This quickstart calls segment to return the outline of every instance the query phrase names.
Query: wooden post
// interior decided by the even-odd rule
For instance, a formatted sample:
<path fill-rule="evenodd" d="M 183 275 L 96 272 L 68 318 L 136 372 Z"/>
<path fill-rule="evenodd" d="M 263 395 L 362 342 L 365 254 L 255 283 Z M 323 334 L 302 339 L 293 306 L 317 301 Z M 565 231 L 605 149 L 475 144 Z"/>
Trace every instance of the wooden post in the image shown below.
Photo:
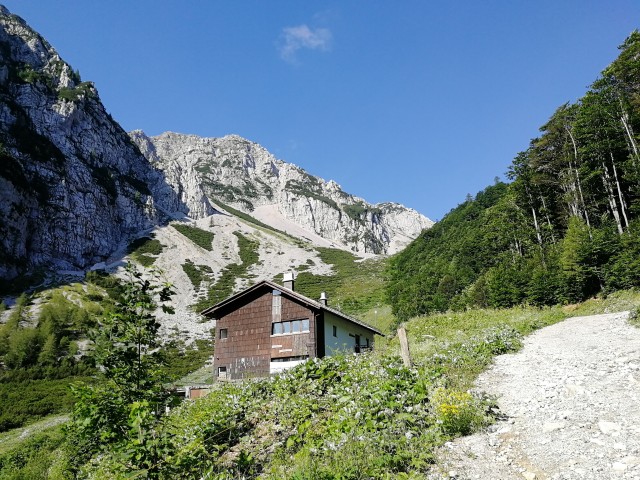
<path fill-rule="evenodd" d="M 400 342 L 401 352 L 401 356 L 405 367 L 410 368 L 412 364 L 410 354 L 408 341 L 405 328 L 402 327 L 398 329 L 398 335 Z"/>

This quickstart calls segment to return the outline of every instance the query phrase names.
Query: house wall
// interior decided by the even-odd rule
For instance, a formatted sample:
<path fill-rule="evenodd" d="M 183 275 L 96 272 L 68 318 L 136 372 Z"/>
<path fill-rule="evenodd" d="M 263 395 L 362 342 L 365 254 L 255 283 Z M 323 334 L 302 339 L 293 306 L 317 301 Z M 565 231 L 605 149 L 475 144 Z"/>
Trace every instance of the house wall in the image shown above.
<path fill-rule="evenodd" d="M 226 367 L 226 379 L 237 379 L 247 377 L 264 376 L 269 374 L 269 369 L 271 349 L 271 292 L 266 292 L 257 298 L 217 319 L 216 324 L 216 335 L 214 351 L 214 378 L 218 378 L 219 367 Z M 227 328 L 227 339 L 219 339 L 219 331 Z"/>
<path fill-rule="evenodd" d="M 347 321 L 329 312 L 325 312 L 324 317 L 324 332 L 325 354 L 328 356 L 341 352 L 355 352 L 355 335 L 360 335 L 360 347 L 367 347 L 367 338 L 369 346 L 373 346 L 373 340 L 374 334 L 365 328 Z M 337 336 L 333 337 L 333 326 L 336 326 L 336 332 Z"/>
<path fill-rule="evenodd" d="M 315 346 L 315 332 L 314 311 L 282 295 L 280 321 L 309 319 L 310 332 L 271 336 L 273 294 L 271 288 L 256 295 L 245 304 L 217 319 L 214 353 L 214 377 L 221 379 L 218 373 L 220 367 L 226 367 L 226 378 L 231 380 L 250 377 L 267 376 L 271 373 L 272 358 L 281 358 L 305 356 L 314 357 L 316 353 Z M 219 339 L 220 329 L 227 329 L 227 339 Z M 281 364 L 286 362 L 272 362 Z"/>

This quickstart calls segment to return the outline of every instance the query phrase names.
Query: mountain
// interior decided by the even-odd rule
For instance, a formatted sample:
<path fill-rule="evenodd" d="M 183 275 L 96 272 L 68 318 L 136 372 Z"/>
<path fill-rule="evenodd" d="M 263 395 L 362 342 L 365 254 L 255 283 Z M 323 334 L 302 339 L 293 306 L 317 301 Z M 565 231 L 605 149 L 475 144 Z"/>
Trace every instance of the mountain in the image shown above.
<path fill-rule="evenodd" d="M 59 270 L 83 270 L 100 262 L 115 260 L 132 240 L 157 227 L 179 218 L 198 220 L 220 212 L 233 216 L 250 213 L 255 219 L 315 244 L 374 254 L 396 252 L 433 222 L 412 210 L 396 204 L 371 205 L 342 191 L 336 183 L 311 176 L 299 168 L 276 159 L 259 145 L 235 136 L 213 139 L 169 133 L 151 139 L 138 130 L 129 136 L 105 110 L 93 83 L 81 81 L 79 74 L 63 61 L 47 41 L 4 7 L 0 9 L 0 278 L 9 279 L 41 267 Z"/>
<path fill-rule="evenodd" d="M 164 173 L 166 180 L 188 205 L 201 202 L 203 197 L 223 208 L 227 205 L 252 216 L 262 222 L 313 242 L 327 243 L 359 253 L 392 254 L 402 249 L 424 229 L 431 227 L 434 223 L 416 211 L 395 203 L 369 204 L 364 200 L 347 193 L 334 181 L 327 181 L 311 175 L 295 165 L 277 159 L 260 145 L 235 135 L 218 138 L 205 138 L 168 132 L 156 137 L 147 137 L 142 131 L 133 131 L 131 137 L 150 162 Z"/>

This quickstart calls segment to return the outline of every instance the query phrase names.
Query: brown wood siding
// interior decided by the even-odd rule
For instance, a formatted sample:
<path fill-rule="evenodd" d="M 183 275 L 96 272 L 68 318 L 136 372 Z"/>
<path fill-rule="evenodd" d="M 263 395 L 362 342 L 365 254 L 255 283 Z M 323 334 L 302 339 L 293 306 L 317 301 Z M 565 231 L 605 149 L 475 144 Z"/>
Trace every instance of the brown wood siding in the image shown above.
<path fill-rule="evenodd" d="M 238 379 L 250 377 L 269 375 L 271 348 L 270 336 L 271 332 L 271 292 L 264 292 L 263 294 L 244 305 L 218 319 L 216 325 L 216 333 L 214 367 L 214 376 L 217 376 L 219 367 L 227 367 L 227 379 Z M 219 339 L 219 330 L 227 328 L 227 339 Z"/>
<path fill-rule="evenodd" d="M 286 334 L 271 336 L 271 343 L 272 347 L 271 354 L 271 358 L 282 358 L 296 356 L 303 356 L 307 355 L 313 357 L 315 352 L 314 343 L 314 330 L 312 325 L 313 321 L 313 312 L 308 308 L 295 301 L 288 298 L 282 295 L 282 308 L 281 321 L 309 319 L 310 327 L 310 331 L 307 333 Z"/>
<path fill-rule="evenodd" d="M 238 379 L 269 375 L 271 358 L 279 358 L 305 355 L 315 357 L 316 324 L 314 311 L 306 306 L 282 295 L 281 321 L 309 319 L 310 332 L 285 335 L 271 336 L 272 312 L 272 289 L 258 291 L 252 298 L 246 298 L 246 305 L 234 305 L 235 310 L 228 309 L 223 316 L 217 319 L 214 362 L 214 376 L 217 377 L 219 367 L 227 367 L 226 379 Z M 227 329 L 227 339 L 218 338 L 220 329 Z"/>

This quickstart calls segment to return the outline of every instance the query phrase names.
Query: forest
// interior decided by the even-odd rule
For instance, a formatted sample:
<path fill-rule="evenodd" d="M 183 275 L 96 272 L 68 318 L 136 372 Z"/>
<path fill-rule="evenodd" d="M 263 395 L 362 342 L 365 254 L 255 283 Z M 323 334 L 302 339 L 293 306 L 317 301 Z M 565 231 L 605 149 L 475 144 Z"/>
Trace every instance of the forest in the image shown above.
<path fill-rule="evenodd" d="M 640 285 L 640 147 L 637 133 L 640 129 L 640 33 L 636 30 L 620 45 L 618 58 L 607 67 L 578 102 L 561 105 L 540 129 L 540 136 L 531 140 L 527 148 L 515 156 L 507 173 L 509 183 L 496 182 L 456 207 L 431 229 L 423 232 L 408 248 L 391 259 L 386 290 L 395 315 L 402 321 L 417 315 L 476 307 L 507 307 L 519 304 L 543 305 L 576 303 L 592 296 Z"/>

